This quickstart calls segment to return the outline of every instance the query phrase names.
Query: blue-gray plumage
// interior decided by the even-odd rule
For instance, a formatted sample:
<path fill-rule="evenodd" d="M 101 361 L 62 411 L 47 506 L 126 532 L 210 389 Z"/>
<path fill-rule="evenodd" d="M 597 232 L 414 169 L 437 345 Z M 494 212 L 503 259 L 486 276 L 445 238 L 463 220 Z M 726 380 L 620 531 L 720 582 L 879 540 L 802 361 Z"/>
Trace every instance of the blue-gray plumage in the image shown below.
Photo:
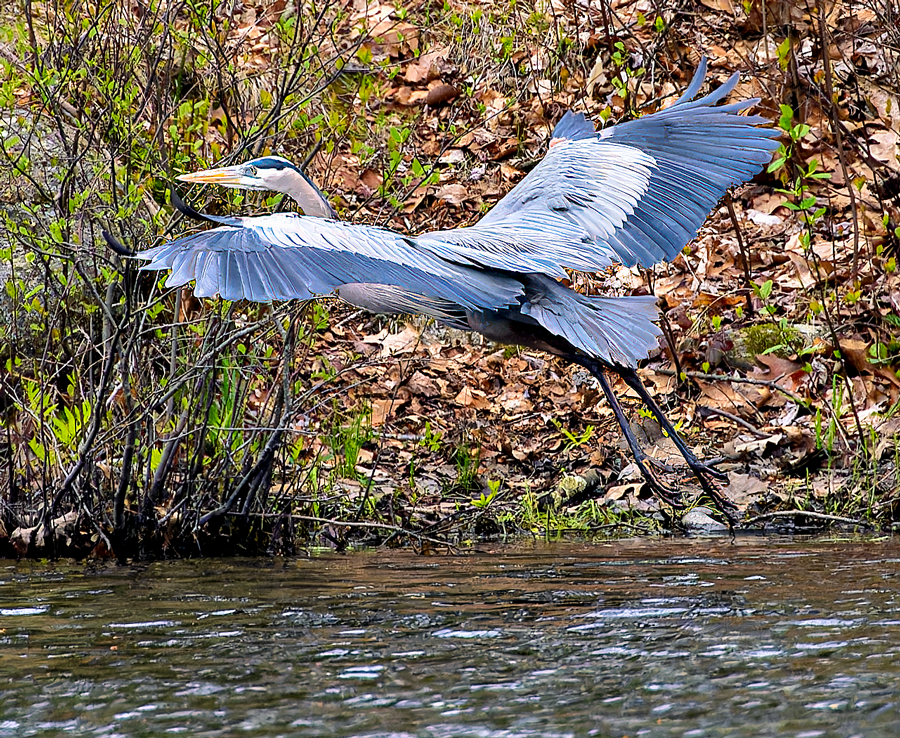
<path fill-rule="evenodd" d="M 421 313 L 451 325 L 477 331 L 491 339 L 545 350 L 585 366 L 599 379 L 648 483 L 668 501 L 676 497 L 653 477 L 602 370 L 614 371 L 636 390 L 677 445 L 704 488 L 728 518 L 730 507 L 708 478 L 724 476 L 697 461 L 640 382 L 634 368 L 658 344 L 657 308 L 653 297 L 585 297 L 555 281 L 569 270 L 596 271 L 615 263 L 650 265 L 675 257 L 690 240 L 726 190 L 751 178 L 771 159 L 777 134 L 762 117 L 737 115 L 759 100 L 717 105 L 736 85 L 737 74 L 711 93 L 693 102 L 706 74 L 705 58 L 683 96 L 665 110 L 597 132 L 583 114 L 566 113 L 554 130 L 550 149 L 542 161 L 476 225 L 408 237 L 382 228 L 340 222 L 322 193 L 298 168 L 280 157 L 265 157 L 240 165 L 179 176 L 185 182 L 214 182 L 225 186 L 280 191 L 296 199 L 306 215 L 280 214 L 243 218 L 209 217 L 220 226 L 166 243 L 136 255 L 148 261 L 143 270 L 172 269 L 166 284 L 177 287 L 194 279 L 196 295 L 265 302 L 334 294 L 359 307 L 386 314 Z"/>

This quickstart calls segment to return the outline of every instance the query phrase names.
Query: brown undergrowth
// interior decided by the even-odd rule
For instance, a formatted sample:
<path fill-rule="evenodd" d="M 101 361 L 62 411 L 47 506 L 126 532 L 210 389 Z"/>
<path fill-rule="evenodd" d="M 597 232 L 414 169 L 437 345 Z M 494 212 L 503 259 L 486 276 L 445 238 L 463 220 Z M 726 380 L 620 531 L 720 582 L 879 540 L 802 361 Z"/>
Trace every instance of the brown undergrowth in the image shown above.
<path fill-rule="evenodd" d="M 681 256 L 645 275 L 625 268 L 571 279 L 584 291 L 629 295 L 650 285 L 662 302 L 667 339 L 641 372 L 690 444 L 730 474 L 728 493 L 753 525 L 891 527 L 899 517 L 900 278 L 897 271 L 900 179 L 900 32 L 892 3 L 707 0 L 664 4 L 635 0 L 592 3 L 334 2 L 299 6 L 281 1 L 204 9 L 157 2 L 139 6 L 26 3 L 24 16 L 2 18 L 3 207 L 2 450 L 0 474 L 0 543 L 12 555 L 115 555 L 121 558 L 233 553 L 285 553 L 310 545 L 411 544 L 430 550 L 484 536 L 627 533 L 667 530 L 677 522 L 648 495 L 591 378 L 544 355 L 492 345 L 415 320 L 390 320 L 354 312 L 336 303 L 268 307 L 195 300 L 188 289 L 174 295 L 108 247 L 101 230 L 138 249 L 191 226 L 174 217 L 165 194 L 175 174 L 271 151 L 303 161 L 345 219 L 413 232 L 472 223 L 543 156 L 554 123 L 571 107 L 609 124 L 665 106 L 683 89 L 704 53 L 715 82 L 742 71 L 735 97 L 761 97 L 759 110 L 782 129 L 783 148 L 770 168 L 717 209 Z M 289 207 L 274 199 L 194 189 L 181 194 L 200 207 L 222 213 Z M 630 413 L 651 455 L 678 467 L 678 456 L 634 401 Z M 668 478 L 691 498 L 696 485 L 675 470 Z"/>

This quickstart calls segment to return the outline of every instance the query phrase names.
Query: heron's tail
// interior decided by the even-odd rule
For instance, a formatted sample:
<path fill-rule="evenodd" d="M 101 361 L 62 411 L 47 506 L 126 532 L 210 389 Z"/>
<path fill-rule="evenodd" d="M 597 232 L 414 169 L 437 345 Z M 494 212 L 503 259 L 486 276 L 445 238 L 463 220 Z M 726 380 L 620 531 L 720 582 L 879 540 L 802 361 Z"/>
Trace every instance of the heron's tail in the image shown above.
<path fill-rule="evenodd" d="M 650 351 L 658 346 L 657 337 L 663 334 L 655 322 L 659 316 L 656 297 L 650 296 L 610 297 L 586 297 L 550 279 L 532 274 L 526 300 L 521 309 L 522 313 L 529 316 L 550 332 L 563 338 L 580 351 L 614 366 L 635 368 L 640 360 L 645 359 Z"/>

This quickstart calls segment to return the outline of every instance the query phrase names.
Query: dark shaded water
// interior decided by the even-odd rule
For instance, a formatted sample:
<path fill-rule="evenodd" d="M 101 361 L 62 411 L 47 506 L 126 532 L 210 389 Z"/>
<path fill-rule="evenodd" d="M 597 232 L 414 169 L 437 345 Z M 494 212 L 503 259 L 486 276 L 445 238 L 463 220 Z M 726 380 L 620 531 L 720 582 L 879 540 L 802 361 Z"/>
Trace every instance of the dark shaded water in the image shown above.
<path fill-rule="evenodd" d="M 363 736 L 367 737 L 684 736 L 900 736 L 900 546 L 897 541 L 858 543 L 756 539 L 735 542 L 709 539 L 495 547 L 458 557 L 423 557 L 399 551 L 321 556 L 303 560 L 222 560 L 160 563 L 141 567 L 0 562 L 0 736 Z"/>

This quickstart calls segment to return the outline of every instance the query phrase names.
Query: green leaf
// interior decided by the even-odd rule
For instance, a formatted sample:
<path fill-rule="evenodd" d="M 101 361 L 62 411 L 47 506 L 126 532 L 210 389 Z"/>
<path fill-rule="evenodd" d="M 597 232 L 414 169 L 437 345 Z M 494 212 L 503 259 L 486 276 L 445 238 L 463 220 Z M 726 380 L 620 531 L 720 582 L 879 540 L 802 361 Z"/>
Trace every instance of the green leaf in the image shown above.
<path fill-rule="evenodd" d="M 768 299 L 772 292 L 773 286 L 773 280 L 768 280 L 761 285 L 759 285 L 754 288 L 757 292 L 757 295 L 763 300 Z"/>
<path fill-rule="evenodd" d="M 780 104 L 781 114 L 778 125 L 784 130 L 789 131 L 792 126 L 792 122 L 794 114 L 792 108 L 784 104 Z"/>
<path fill-rule="evenodd" d="M 782 43 L 777 48 L 777 55 L 780 67 L 783 69 L 787 69 L 791 46 L 791 40 L 789 34 Z"/>

